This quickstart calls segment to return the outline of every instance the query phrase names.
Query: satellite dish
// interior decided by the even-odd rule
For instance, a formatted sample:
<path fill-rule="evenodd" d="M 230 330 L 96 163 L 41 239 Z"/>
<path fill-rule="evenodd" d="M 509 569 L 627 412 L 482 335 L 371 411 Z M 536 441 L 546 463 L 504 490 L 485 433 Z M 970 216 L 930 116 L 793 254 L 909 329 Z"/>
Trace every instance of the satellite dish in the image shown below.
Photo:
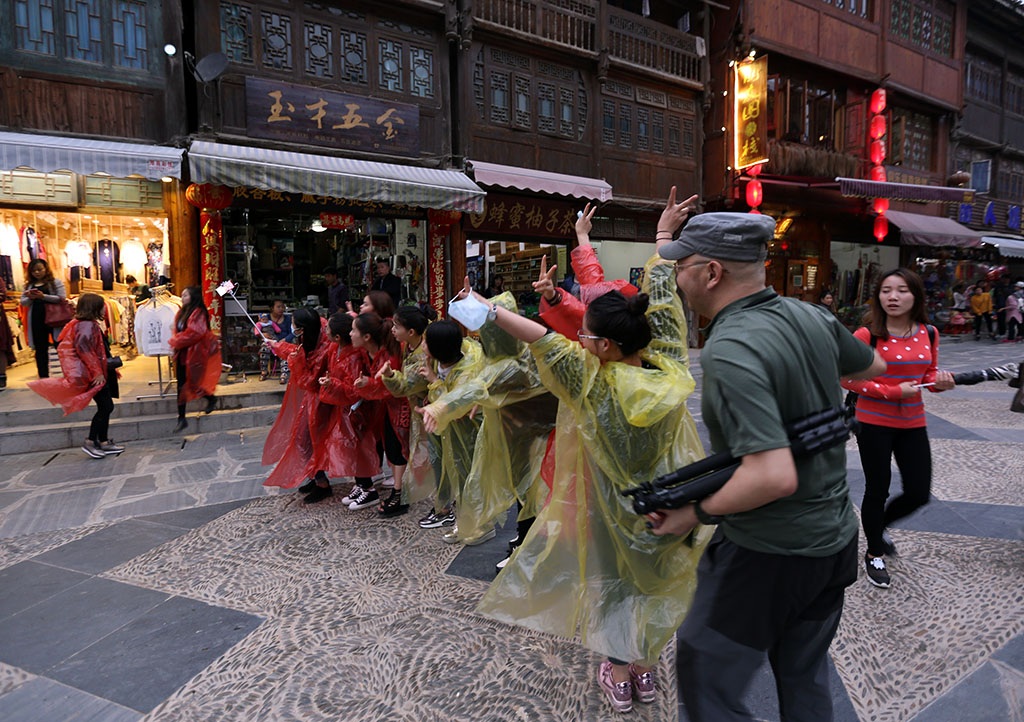
<path fill-rule="evenodd" d="M 214 80 L 222 74 L 229 64 L 229 60 L 223 52 L 217 52 L 206 56 L 199 60 L 195 65 L 194 70 L 194 74 L 199 82 L 208 83 Z"/>

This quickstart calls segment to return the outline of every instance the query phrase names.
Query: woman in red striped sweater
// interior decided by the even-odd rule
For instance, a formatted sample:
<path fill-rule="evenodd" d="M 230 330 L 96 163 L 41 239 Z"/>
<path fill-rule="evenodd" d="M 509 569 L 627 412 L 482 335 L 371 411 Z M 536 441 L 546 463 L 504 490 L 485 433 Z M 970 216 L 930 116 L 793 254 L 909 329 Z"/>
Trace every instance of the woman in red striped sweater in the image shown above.
<path fill-rule="evenodd" d="M 861 509 L 867 548 L 865 563 L 868 579 L 875 587 L 890 587 L 890 577 L 885 566 L 884 555 L 896 553 L 884 530 L 895 521 L 909 515 L 928 502 L 930 496 L 932 465 L 921 386 L 933 392 L 948 390 L 955 385 L 951 373 L 937 370 L 938 334 L 927 322 L 924 285 L 916 273 L 901 268 L 882 275 L 866 318 L 867 325 L 853 334 L 878 350 L 888 365 L 886 373 L 869 380 L 843 380 L 842 386 L 858 395 L 856 415 L 862 426 L 857 441 L 865 477 L 865 491 Z M 903 482 L 903 493 L 888 503 L 892 457 L 896 462 Z"/>

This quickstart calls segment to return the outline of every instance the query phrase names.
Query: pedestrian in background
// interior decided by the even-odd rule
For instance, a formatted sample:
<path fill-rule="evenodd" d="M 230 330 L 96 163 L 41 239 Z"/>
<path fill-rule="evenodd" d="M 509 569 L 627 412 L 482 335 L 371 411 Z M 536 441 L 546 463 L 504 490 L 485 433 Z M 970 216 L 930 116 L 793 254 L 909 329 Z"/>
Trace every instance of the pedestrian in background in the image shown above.
<path fill-rule="evenodd" d="M 182 306 L 175 318 L 174 333 L 168 342 L 173 350 L 173 361 L 175 365 L 178 393 L 178 422 L 174 430 L 175 434 L 188 426 L 185 415 L 187 401 L 204 397 L 207 403 L 203 413 L 210 414 L 216 405 L 215 391 L 222 369 L 222 363 L 219 340 L 209 327 L 209 314 L 204 302 L 201 289 L 193 286 L 185 288 L 181 295 Z"/>
<path fill-rule="evenodd" d="M 693 722 L 753 719 L 741 700 L 759 668 L 767 659 L 774 674 L 782 719 L 792 722 L 820 722 L 832 719 L 832 697 L 829 687 L 828 649 L 841 619 L 845 587 L 856 581 L 857 522 L 847 486 L 845 449 L 840 445 L 811 456 L 793 457 L 785 425 L 841 403 L 840 376 L 875 376 L 885 365 L 824 309 L 781 296 L 765 284 L 764 260 L 776 226 L 770 217 L 741 213 L 709 213 L 693 217 L 677 240 L 659 249 L 663 258 L 676 261 L 675 280 L 693 311 L 711 319 L 701 359 L 703 374 L 702 409 L 714 452 L 728 451 L 742 463 L 721 489 L 697 503 L 650 515 L 656 533 L 688 534 L 698 523 L 719 525 L 699 564 L 693 604 L 678 634 L 680 686 L 687 713 Z"/>
<path fill-rule="evenodd" d="M 977 284 L 974 288 L 973 294 L 970 299 L 971 309 L 974 316 L 974 321 L 975 339 L 980 340 L 982 320 L 984 321 L 990 338 L 994 340 L 992 317 L 993 302 L 992 297 L 988 290 L 988 283 L 983 281 Z"/>
<path fill-rule="evenodd" d="M 151 290 L 148 285 L 139 283 L 133 275 L 127 275 L 125 281 L 130 293 L 134 295 L 136 303 L 140 303 L 152 297 Z"/>
<path fill-rule="evenodd" d="M 5 313 L 3 312 L 2 305 L 7 299 L 7 290 L 5 282 L 0 277 L 0 391 L 6 390 L 7 379 L 6 372 L 7 366 L 16 362 L 16 356 L 14 350 L 14 337 Z"/>
<path fill-rule="evenodd" d="M 114 407 L 113 399 L 118 397 L 118 374 L 115 364 L 109 362 L 110 355 L 103 331 L 105 308 L 104 299 L 97 294 L 87 293 L 79 297 L 74 318 L 63 328 L 58 345 L 58 353 L 64 378 L 54 379 L 47 378 L 29 382 L 28 387 L 53 404 L 62 406 L 66 415 L 82 410 L 92 401 L 96 402 L 97 409 L 90 423 L 89 435 L 82 449 L 88 456 L 98 459 L 122 453 L 125 449 L 109 440 L 109 420 Z"/>
<path fill-rule="evenodd" d="M 277 299 L 272 302 L 270 314 L 266 316 L 265 320 L 261 317 L 259 324 L 259 330 L 254 329 L 254 333 L 259 333 L 264 338 L 271 341 L 282 341 L 289 343 L 293 341 L 294 337 L 292 333 L 292 316 L 286 313 L 285 301 Z M 258 354 L 261 374 L 259 380 L 264 381 L 269 377 L 275 355 L 270 344 L 263 344 Z M 286 384 L 289 377 L 289 370 L 287 358 L 280 358 L 280 384 Z"/>
<path fill-rule="evenodd" d="M 895 545 L 883 535 L 892 523 L 913 513 L 929 502 L 932 477 L 932 466 L 925 411 L 920 389 L 923 385 L 934 393 L 954 387 L 952 373 L 937 370 L 938 332 L 928 324 L 924 286 L 916 272 L 900 268 L 884 274 L 875 290 L 866 318 L 867 325 L 857 330 L 854 335 L 864 343 L 875 348 L 888 365 L 886 372 L 868 380 L 843 379 L 842 386 L 857 395 L 856 416 L 861 425 L 857 442 L 865 478 L 865 489 L 861 510 L 862 522 L 868 548 L 864 560 L 868 581 L 876 587 L 889 588 L 891 581 L 883 556 L 895 554 Z M 904 492 L 886 504 L 891 481 L 891 465 L 894 458 L 900 473 Z"/>
<path fill-rule="evenodd" d="M 1024 281 L 1017 281 L 1015 291 L 1006 297 L 1006 304 L 1004 309 L 1005 313 L 1007 329 L 1007 336 L 1003 343 L 1019 342 L 1024 340 L 1024 336 L 1021 335 L 1021 325 L 1024 320 Z"/>
<path fill-rule="evenodd" d="M 391 268 L 390 261 L 386 258 L 377 258 L 376 265 L 376 270 L 377 276 L 372 285 L 371 290 L 385 291 L 391 298 L 395 307 L 399 306 L 401 299 L 401 280 L 391 272 Z"/>
<path fill-rule="evenodd" d="M 20 305 L 28 307 L 28 317 L 26 325 L 28 345 L 34 349 L 38 376 L 41 379 L 49 377 L 49 348 L 51 344 L 56 346 L 54 339 L 58 339 L 64 324 L 51 326 L 47 322 L 47 306 L 64 302 L 67 298 L 66 285 L 59 279 L 55 278 L 47 262 L 40 257 L 30 262 L 27 269 L 28 281 L 20 300 Z"/>
<path fill-rule="evenodd" d="M 819 295 L 818 304 L 834 316 L 836 314 L 835 303 L 835 297 L 833 293 L 830 289 L 823 289 Z"/>
<path fill-rule="evenodd" d="M 346 304 L 350 299 L 349 290 L 347 286 L 339 280 L 338 269 L 334 267 L 326 267 L 323 272 L 327 286 L 328 306 L 328 314 L 332 315 L 337 312 L 345 310 Z"/>

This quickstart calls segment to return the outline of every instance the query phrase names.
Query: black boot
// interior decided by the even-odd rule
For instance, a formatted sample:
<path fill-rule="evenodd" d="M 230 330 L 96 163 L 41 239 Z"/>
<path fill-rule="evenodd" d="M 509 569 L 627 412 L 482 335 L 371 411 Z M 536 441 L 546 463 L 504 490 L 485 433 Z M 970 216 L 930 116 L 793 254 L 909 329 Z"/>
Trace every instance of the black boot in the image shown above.
<path fill-rule="evenodd" d="M 304 504 L 313 504 L 333 496 L 333 492 L 330 486 L 323 486 L 317 485 L 304 499 Z"/>
<path fill-rule="evenodd" d="M 217 399 L 214 395 L 206 396 L 207 404 L 203 414 L 210 414 L 215 408 Z"/>
<path fill-rule="evenodd" d="M 389 517 L 398 516 L 407 513 L 409 509 L 408 505 L 402 503 L 401 499 L 402 493 L 400 489 L 392 489 L 389 496 L 378 508 L 378 514 L 382 517 Z"/>
<path fill-rule="evenodd" d="M 317 484 L 315 480 L 311 479 L 305 483 L 298 488 L 298 492 L 304 494 L 308 494 L 312 492 L 317 488 Z"/>
<path fill-rule="evenodd" d="M 172 433 L 178 433 L 184 430 L 188 425 L 187 419 L 184 417 L 179 417 L 177 424 L 174 429 Z"/>

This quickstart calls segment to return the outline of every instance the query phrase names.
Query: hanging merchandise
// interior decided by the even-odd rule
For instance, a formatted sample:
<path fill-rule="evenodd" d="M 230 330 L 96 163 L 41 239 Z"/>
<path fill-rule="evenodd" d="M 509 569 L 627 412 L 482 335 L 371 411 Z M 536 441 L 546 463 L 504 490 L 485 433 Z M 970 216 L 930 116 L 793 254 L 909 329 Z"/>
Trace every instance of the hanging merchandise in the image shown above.
<path fill-rule="evenodd" d="M 27 226 L 23 226 L 19 232 L 22 245 L 22 262 L 27 265 L 33 260 L 40 259 L 47 260 L 47 256 L 44 248 L 38 237 L 34 227 Z"/>
<path fill-rule="evenodd" d="M 119 244 L 109 239 L 102 239 L 97 242 L 93 255 L 94 265 L 98 268 L 103 290 L 108 291 L 113 290 L 114 281 L 122 282 L 120 254 Z"/>
<path fill-rule="evenodd" d="M 92 263 L 93 250 L 91 246 L 88 242 L 81 240 L 71 240 L 65 246 L 65 252 L 69 267 L 90 267 Z"/>
<path fill-rule="evenodd" d="M 135 317 L 135 328 L 136 346 L 142 355 L 153 356 L 170 355 L 172 350 L 168 342 L 174 332 L 174 319 L 180 307 L 180 299 L 171 296 L 164 286 L 151 289 L 153 297 L 138 306 Z"/>
<path fill-rule="evenodd" d="M 144 271 L 148 260 L 146 252 L 139 240 L 131 239 L 125 241 L 121 249 L 121 260 L 123 269 L 127 274 L 135 276 L 138 279 L 145 279 Z"/>
<path fill-rule="evenodd" d="M 163 243 L 154 241 L 149 243 L 146 248 L 146 252 L 148 261 L 148 285 L 155 286 L 159 283 L 159 278 L 162 273 L 163 265 Z"/>

